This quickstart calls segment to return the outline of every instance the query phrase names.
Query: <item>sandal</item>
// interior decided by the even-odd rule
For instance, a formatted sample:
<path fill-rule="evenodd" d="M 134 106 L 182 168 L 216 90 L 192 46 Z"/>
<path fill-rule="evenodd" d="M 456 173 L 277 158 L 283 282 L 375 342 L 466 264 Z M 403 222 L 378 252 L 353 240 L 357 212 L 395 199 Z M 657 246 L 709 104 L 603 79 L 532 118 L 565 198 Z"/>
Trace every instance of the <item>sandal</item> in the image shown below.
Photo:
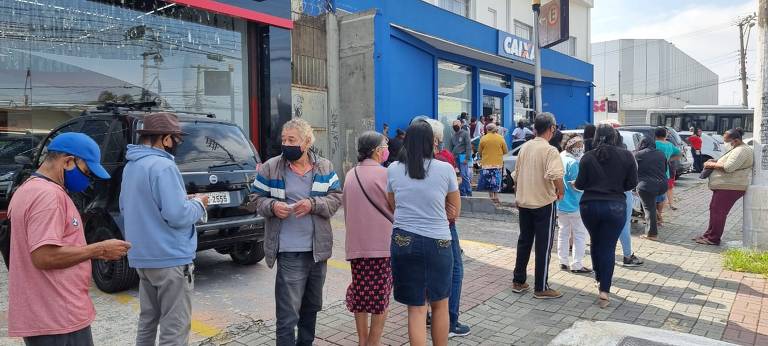
<path fill-rule="evenodd" d="M 598 306 L 602 309 L 603 309 L 607 308 L 610 304 L 610 303 L 609 299 L 599 298 L 598 302 Z"/>
<path fill-rule="evenodd" d="M 642 235 L 641 234 L 641 238 L 652 241 L 659 241 L 658 236 Z"/>
<path fill-rule="evenodd" d="M 677 207 L 670 205 L 669 204 L 669 208 L 674 211 L 677 211 L 678 209 Z"/>
<path fill-rule="evenodd" d="M 589 274 L 593 272 L 593 270 L 589 268 L 585 267 L 580 268 L 582 269 L 572 270 L 571 269 L 571 273 L 578 274 Z"/>
<path fill-rule="evenodd" d="M 695 240 L 696 243 L 706 245 L 711 245 L 718 246 L 719 244 L 713 242 L 703 237 L 699 237 L 699 238 Z"/>

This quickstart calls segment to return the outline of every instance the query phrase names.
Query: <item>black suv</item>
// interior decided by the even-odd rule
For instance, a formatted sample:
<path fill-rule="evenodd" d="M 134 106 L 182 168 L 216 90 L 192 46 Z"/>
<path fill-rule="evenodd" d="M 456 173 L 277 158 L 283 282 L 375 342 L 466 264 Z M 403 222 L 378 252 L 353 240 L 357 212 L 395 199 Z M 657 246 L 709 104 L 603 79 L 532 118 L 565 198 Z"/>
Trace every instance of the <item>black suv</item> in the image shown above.
<path fill-rule="evenodd" d="M 183 132 L 188 133 L 178 150 L 175 160 L 182 174 L 188 194 L 201 193 L 209 194 L 208 222 L 197 226 L 198 238 L 198 251 L 213 249 L 222 254 L 229 254 L 235 263 L 249 265 L 257 263 L 263 259 L 264 219 L 248 209 L 250 183 L 255 178 L 260 159 L 254 147 L 238 126 L 229 122 L 214 119 L 210 116 L 177 112 Z M 86 238 L 89 243 L 115 238 L 124 239 L 123 221 L 119 209 L 119 198 L 127 144 L 137 144 L 138 138 L 137 129 L 142 128 L 142 120 L 149 111 L 111 106 L 84 112 L 81 116 L 66 122 L 55 129 L 45 138 L 31 161 L 26 163 L 26 170 L 17 177 L 17 184 L 27 178 L 42 162 L 51 139 L 64 132 L 81 132 L 90 136 L 100 145 L 102 153 L 102 164 L 113 178 L 106 181 L 96 181 L 85 192 L 70 194 L 84 221 Z M 96 284 L 102 291 L 109 293 L 121 291 L 133 286 L 138 280 L 135 270 L 129 267 L 127 257 L 117 261 L 93 260 L 93 277 Z"/>
<path fill-rule="evenodd" d="M 27 129 L 0 128 L 0 211 L 7 209 L 10 194 L 13 188 L 16 177 L 22 170 L 24 166 L 16 161 L 19 160 L 24 161 L 28 160 L 33 156 L 35 149 L 47 134 Z M 5 218 L 5 215 L 0 215 L 0 218 Z M 25 158 L 16 159 L 23 155 Z"/>

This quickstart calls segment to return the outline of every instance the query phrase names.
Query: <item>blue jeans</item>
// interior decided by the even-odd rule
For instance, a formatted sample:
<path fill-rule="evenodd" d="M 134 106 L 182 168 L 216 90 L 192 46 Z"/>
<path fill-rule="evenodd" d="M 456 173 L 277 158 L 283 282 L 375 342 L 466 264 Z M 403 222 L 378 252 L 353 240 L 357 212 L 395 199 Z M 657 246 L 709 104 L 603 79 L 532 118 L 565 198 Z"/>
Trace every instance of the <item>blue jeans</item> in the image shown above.
<path fill-rule="evenodd" d="M 453 263 L 452 283 L 450 296 L 449 297 L 449 306 L 450 326 L 453 327 L 458 322 L 462 284 L 464 272 L 463 263 L 457 230 L 455 224 L 451 224 L 450 227 L 452 239 Z"/>
<path fill-rule="evenodd" d="M 625 192 L 627 207 L 626 216 L 626 220 L 619 239 L 621 243 L 622 248 L 624 257 L 630 257 L 632 254 L 631 238 L 631 234 L 630 230 L 634 199 L 632 192 L 628 191 L 629 192 Z"/>
<path fill-rule="evenodd" d="M 462 180 L 459 189 L 461 196 L 472 196 L 471 179 L 469 164 L 469 160 L 465 159 L 460 163 L 458 164 Z"/>
<path fill-rule="evenodd" d="M 590 235 L 591 239 L 591 249 L 590 253 L 595 274 L 595 279 L 599 282 L 600 292 L 610 292 L 615 263 L 615 251 L 618 239 L 621 233 L 621 229 L 625 222 L 626 207 L 626 203 L 614 201 L 600 200 L 581 202 L 580 209 L 582 220 Z"/>

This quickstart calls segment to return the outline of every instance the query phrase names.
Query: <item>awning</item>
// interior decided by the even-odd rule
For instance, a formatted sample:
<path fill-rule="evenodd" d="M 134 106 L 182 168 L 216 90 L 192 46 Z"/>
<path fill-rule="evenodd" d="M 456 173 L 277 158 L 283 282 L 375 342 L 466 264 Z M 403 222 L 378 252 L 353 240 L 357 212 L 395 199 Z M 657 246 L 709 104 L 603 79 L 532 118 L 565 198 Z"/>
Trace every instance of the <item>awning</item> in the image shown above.
<path fill-rule="evenodd" d="M 436 49 L 450 53 L 481 61 L 507 68 L 512 69 L 531 74 L 535 74 L 535 69 L 534 65 L 528 64 L 485 52 L 477 49 L 458 44 L 433 36 L 426 34 L 395 24 L 389 24 L 394 28 L 398 29 L 431 46 Z M 584 81 L 574 77 L 543 69 L 542 72 L 542 77 L 578 81 Z"/>
<path fill-rule="evenodd" d="M 293 29 L 293 21 L 289 18 L 284 18 L 225 3 L 211 0 L 167 0 L 170 2 L 184 5 L 195 8 L 201 9 L 247 20 L 254 21 L 270 25 L 287 29 Z"/>

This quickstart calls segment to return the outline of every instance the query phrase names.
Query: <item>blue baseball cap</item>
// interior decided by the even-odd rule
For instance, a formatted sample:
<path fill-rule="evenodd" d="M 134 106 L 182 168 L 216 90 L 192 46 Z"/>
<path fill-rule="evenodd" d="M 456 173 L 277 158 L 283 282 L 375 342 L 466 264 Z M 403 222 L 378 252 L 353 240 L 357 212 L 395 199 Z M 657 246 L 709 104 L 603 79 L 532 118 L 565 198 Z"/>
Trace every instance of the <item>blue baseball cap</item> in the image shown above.
<path fill-rule="evenodd" d="M 48 146 L 48 152 L 58 152 L 68 154 L 76 157 L 84 161 L 92 174 L 101 179 L 110 179 L 110 176 L 100 163 L 101 155 L 99 146 L 92 138 L 82 133 L 70 132 L 61 134 L 55 137 Z"/>

